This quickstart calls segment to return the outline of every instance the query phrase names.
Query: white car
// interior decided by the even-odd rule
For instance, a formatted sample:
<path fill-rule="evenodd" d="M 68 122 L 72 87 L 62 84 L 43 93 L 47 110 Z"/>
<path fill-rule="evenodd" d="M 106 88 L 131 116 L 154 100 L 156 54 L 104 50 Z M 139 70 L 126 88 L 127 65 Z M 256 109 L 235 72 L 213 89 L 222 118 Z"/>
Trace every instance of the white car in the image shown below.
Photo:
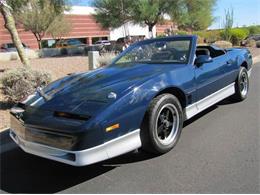
<path fill-rule="evenodd" d="M 106 40 L 101 40 L 99 41 L 98 41 L 94 44 L 97 45 L 111 45 L 110 41 Z"/>

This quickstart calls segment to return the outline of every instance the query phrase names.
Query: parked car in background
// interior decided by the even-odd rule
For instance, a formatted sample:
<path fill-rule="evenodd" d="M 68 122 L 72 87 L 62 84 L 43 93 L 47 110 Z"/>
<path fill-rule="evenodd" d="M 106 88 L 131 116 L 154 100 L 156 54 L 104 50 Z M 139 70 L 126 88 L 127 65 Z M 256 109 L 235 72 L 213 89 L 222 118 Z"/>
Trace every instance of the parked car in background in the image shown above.
<path fill-rule="evenodd" d="M 108 46 L 111 45 L 111 42 L 107 40 L 102 40 L 95 42 L 95 46 L 96 45 Z"/>
<path fill-rule="evenodd" d="M 260 41 L 260 34 L 256 35 L 251 35 L 245 38 L 241 43 L 242 46 L 245 46 L 248 42 L 252 40 L 255 41 Z"/>
<path fill-rule="evenodd" d="M 15 43 L 5 43 L 1 45 L 1 51 L 4 52 L 17 52 L 17 50 L 14 44 Z M 29 48 L 26 44 L 22 43 L 22 44 L 25 49 L 29 49 Z"/>
<path fill-rule="evenodd" d="M 83 43 L 77 39 L 69 39 L 67 40 L 61 40 L 59 41 L 55 44 L 54 45 L 55 48 L 71 48 L 84 47 L 87 45 Z"/>
<path fill-rule="evenodd" d="M 72 165 L 77 166 L 83 166 L 106 160 L 142 147 L 146 151 L 158 154 L 162 154 L 171 150 L 177 143 L 180 137 L 184 121 L 189 119 L 218 102 L 231 96 L 234 101 L 242 101 L 246 99 L 249 91 L 249 78 L 252 68 L 252 56 L 248 50 L 235 48 L 225 50 L 212 46 L 197 46 L 197 36 L 178 36 L 146 40 L 133 44 L 122 53 L 109 65 L 90 72 L 74 74 L 56 81 L 44 88 L 38 90 L 24 101 L 19 103 L 11 109 L 11 125 L 10 136 L 25 152 Z"/>

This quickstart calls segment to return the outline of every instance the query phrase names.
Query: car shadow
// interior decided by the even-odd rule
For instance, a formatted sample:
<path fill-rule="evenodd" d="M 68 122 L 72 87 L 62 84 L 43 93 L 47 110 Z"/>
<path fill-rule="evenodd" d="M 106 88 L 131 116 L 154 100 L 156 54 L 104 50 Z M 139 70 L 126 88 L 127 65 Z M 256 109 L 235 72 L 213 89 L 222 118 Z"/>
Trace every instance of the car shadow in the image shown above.
<path fill-rule="evenodd" d="M 19 148 L 16 145 L 9 137 L 9 131 L 5 131 L 0 134 L 1 145 L 0 156 L 0 166 L 1 190 L 10 193 L 56 193 L 74 186 L 92 179 L 112 170 L 118 167 L 122 164 L 136 162 L 152 158 L 152 155 L 147 154 L 140 152 L 136 153 L 132 152 L 116 158 L 92 165 L 83 167 L 75 167 L 46 159 L 25 153 Z"/>
<path fill-rule="evenodd" d="M 32 155 L 26 153 L 16 146 L 9 136 L 9 131 L 0 132 L 0 166 L 1 190 L 10 193 L 56 193 L 92 179 L 123 165 L 148 160 L 157 157 L 159 157 L 152 154 L 146 153 L 141 150 L 129 153 L 103 162 L 88 166 L 82 167 L 75 167 L 53 161 Z M 220 105 L 226 105 L 221 101 L 218 105 L 213 106 L 199 114 L 184 122 L 184 127 L 187 126 L 215 109 Z"/>

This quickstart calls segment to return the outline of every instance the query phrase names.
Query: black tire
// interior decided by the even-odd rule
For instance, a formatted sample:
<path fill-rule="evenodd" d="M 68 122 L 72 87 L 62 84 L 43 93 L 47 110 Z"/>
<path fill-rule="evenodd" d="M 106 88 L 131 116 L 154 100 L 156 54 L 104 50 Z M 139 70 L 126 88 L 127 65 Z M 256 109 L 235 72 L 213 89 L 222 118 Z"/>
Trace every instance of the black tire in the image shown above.
<path fill-rule="evenodd" d="M 181 105 L 178 99 L 174 95 L 170 94 L 163 94 L 158 96 L 152 100 L 143 121 L 141 128 L 141 132 L 142 148 L 146 151 L 157 154 L 162 154 L 166 153 L 172 149 L 177 143 L 180 137 L 183 124 L 183 113 Z"/>
<path fill-rule="evenodd" d="M 246 99 L 248 95 L 249 87 L 249 81 L 247 69 L 243 67 L 241 67 L 239 72 L 238 77 L 235 84 L 235 93 L 232 97 L 233 100 L 236 101 L 242 101 Z"/>

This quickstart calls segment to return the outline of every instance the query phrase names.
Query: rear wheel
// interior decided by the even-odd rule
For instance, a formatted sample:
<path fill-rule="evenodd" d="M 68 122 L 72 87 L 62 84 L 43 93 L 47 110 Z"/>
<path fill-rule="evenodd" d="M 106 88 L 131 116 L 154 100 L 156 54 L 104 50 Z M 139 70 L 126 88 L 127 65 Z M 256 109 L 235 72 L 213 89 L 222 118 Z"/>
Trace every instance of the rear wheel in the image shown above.
<path fill-rule="evenodd" d="M 183 114 L 181 105 L 178 99 L 174 96 L 170 94 L 164 94 L 155 98 L 151 103 L 144 119 L 141 130 L 141 135 L 142 143 L 144 150 L 154 153 L 158 154 L 162 154 L 167 152 L 171 150 L 176 144 L 180 137 L 183 123 Z"/>
<path fill-rule="evenodd" d="M 249 81 L 248 74 L 246 68 L 242 67 L 241 66 L 238 77 L 235 84 L 235 93 L 233 97 L 234 100 L 237 101 L 242 101 L 246 99 L 248 95 L 249 87 Z"/>

